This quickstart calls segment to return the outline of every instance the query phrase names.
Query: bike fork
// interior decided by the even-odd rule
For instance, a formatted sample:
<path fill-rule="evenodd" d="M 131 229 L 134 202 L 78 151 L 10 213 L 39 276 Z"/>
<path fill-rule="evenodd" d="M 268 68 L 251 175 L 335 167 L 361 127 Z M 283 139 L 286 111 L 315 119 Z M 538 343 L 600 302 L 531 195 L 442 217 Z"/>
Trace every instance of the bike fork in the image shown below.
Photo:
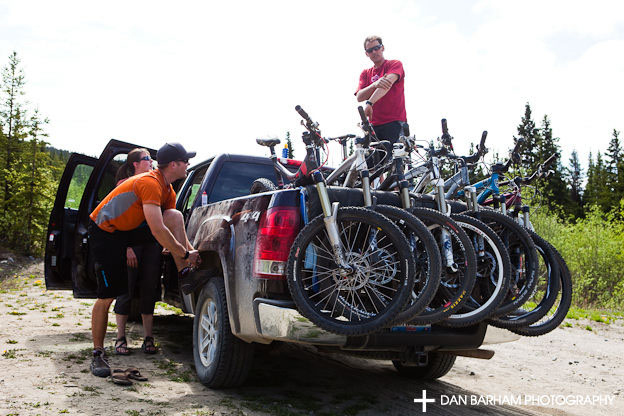
<path fill-rule="evenodd" d="M 457 272 L 460 269 L 454 260 L 454 255 L 452 247 L 451 235 L 443 226 L 441 229 L 440 238 L 441 254 L 443 255 L 446 267 L 453 273 Z M 445 215 L 450 216 L 450 212 L 446 202 L 443 179 L 436 179 L 436 201 L 440 212 Z"/>
<path fill-rule="evenodd" d="M 346 275 L 352 271 L 352 267 L 348 265 L 346 259 L 338 228 L 337 217 L 339 206 L 339 202 L 330 203 L 330 202 L 327 190 L 319 171 L 314 175 L 316 185 L 324 216 L 324 224 L 331 244 L 335 262 L 341 268 L 340 273 Z"/>

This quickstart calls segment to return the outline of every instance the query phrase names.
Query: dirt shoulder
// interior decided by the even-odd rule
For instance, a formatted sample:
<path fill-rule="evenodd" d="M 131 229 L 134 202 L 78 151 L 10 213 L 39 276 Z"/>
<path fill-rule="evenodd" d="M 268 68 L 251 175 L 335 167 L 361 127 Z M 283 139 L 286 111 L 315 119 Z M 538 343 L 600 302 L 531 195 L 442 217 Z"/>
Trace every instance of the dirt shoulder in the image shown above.
<path fill-rule="evenodd" d="M 90 312 L 93 300 L 74 299 L 69 291 L 46 291 L 41 263 L 31 263 L 12 271 L 18 275 L 0 282 L 0 392 L 0 414 L 27 415 L 41 414 L 110 415 L 335 415 L 422 414 L 421 405 L 413 403 L 413 399 L 422 397 L 422 390 L 437 401 L 428 407 L 427 414 L 475 415 L 479 414 L 508 415 L 545 414 L 551 415 L 624 414 L 624 327 L 621 321 L 608 325 L 589 321 L 571 321 L 572 327 L 560 328 L 543 337 L 521 339 L 513 343 L 491 346 L 497 352 L 490 361 L 459 357 L 453 370 L 440 381 L 425 383 L 399 378 L 390 363 L 368 361 L 331 354 L 318 354 L 313 349 L 283 345 L 258 349 L 253 370 L 245 386 L 237 389 L 214 391 L 206 388 L 196 380 L 192 362 L 192 318 L 162 307 L 157 308 L 155 334 L 160 346 L 159 354 L 148 356 L 139 351 L 143 332 L 139 324 L 130 324 L 128 338 L 134 354 L 127 357 L 111 356 L 111 364 L 115 367 L 137 366 L 150 380 L 122 388 L 90 374 Z M 442 405 L 443 397 L 495 397 L 558 395 L 612 396 L 612 405 L 559 405 L 552 403 L 512 404 L 490 403 Z M 112 345 L 116 333 L 111 326 L 107 335 L 107 346 Z"/>

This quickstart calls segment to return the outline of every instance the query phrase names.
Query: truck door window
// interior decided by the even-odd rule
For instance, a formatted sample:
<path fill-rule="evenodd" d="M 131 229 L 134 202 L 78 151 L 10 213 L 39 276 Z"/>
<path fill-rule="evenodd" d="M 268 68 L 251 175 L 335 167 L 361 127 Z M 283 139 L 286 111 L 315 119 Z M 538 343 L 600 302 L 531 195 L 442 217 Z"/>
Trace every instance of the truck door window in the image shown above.
<path fill-rule="evenodd" d="M 115 180 L 115 176 L 119 168 L 125 161 L 127 157 L 127 153 L 122 153 L 115 156 L 109 163 L 103 175 L 101 180 L 96 194 L 97 198 L 96 205 L 100 202 L 114 189 L 116 185 Z"/>
<path fill-rule="evenodd" d="M 83 165 L 76 165 L 69 187 L 64 205 L 63 207 L 78 210 L 86 184 L 93 170 L 93 166 Z"/>

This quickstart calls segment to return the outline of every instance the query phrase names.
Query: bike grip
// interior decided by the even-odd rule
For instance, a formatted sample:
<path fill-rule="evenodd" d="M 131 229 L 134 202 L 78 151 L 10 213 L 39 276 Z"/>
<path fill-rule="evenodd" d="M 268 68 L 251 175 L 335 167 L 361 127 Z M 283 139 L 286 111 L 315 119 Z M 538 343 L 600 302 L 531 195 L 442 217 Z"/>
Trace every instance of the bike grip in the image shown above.
<path fill-rule="evenodd" d="M 363 108 L 362 106 L 358 106 L 358 111 L 360 115 L 362 122 L 365 123 L 368 121 Z"/>
<path fill-rule="evenodd" d="M 481 151 L 484 147 L 488 132 L 487 131 L 483 131 L 481 139 L 479 146 L 479 150 Z"/>
<path fill-rule="evenodd" d="M 307 121 L 310 121 L 310 119 L 308 115 L 302 108 L 300 105 L 296 105 L 295 109 L 301 116 L 303 118 Z"/>
<path fill-rule="evenodd" d="M 443 135 L 448 135 L 448 133 L 447 120 L 444 118 L 441 120 L 442 128 Z"/>

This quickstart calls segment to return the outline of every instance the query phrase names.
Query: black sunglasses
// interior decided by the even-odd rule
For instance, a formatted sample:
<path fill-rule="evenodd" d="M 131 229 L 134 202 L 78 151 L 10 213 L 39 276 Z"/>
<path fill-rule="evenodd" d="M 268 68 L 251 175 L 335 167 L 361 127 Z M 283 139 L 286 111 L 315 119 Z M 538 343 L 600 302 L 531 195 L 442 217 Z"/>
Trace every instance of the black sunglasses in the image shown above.
<path fill-rule="evenodd" d="M 150 161 L 152 160 L 150 156 L 144 156 L 140 158 L 141 161 L 145 160 L 146 161 Z"/>
<path fill-rule="evenodd" d="M 178 162 L 183 162 L 187 164 L 189 163 L 189 159 L 184 159 L 182 160 L 178 160 Z"/>
<path fill-rule="evenodd" d="M 373 47 L 366 49 L 365 48 L 366 53 L 371 53 L 380 49 L 380 48 L 384 45 L 380 44 Z"/>

